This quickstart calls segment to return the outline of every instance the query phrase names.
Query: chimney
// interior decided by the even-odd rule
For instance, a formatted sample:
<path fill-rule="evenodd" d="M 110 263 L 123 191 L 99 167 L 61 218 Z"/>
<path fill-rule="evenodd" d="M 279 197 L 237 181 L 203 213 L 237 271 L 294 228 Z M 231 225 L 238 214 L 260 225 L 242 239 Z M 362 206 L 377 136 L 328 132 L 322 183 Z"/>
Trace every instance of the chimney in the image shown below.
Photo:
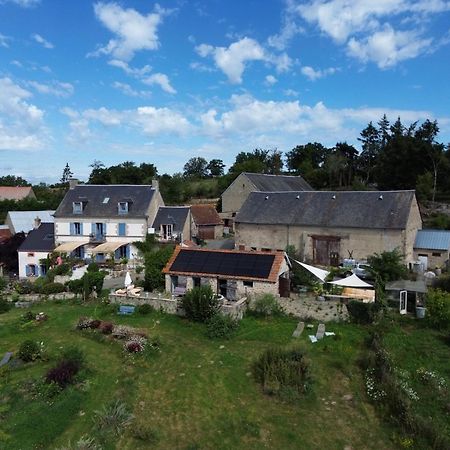
<path fill-rule="evenodd" d="M 69 189 L 73 189 L 78 185 L 79 181 L 78 179 L 74 178 L 70 178 L 69 181 Z"/>
<path fill-rule="evenodd" d="M 152 179 L 151 185 L 153 189 L 156 189 L 154 190 L 159 191 L 159 181 L 156 179 Z"/>
<path fill-rule="evenodd" d="M 41 223 L 41 219 L 37 216 L 36 217 L 34 220 L 34 229 L 38 229 Z"/>

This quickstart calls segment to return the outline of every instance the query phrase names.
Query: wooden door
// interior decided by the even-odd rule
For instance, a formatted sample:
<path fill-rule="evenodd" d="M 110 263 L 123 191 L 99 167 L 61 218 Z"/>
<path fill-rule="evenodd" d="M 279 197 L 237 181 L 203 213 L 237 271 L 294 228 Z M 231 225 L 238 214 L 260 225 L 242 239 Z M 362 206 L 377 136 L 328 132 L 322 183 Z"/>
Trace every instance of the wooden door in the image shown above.
<path fill-rule="evenodd" d="M 338 266 L 340 261 L 340 238 L 333 236 L 318 236 L 313 238 L 313 261 L 315 264 L 327 266 L 331 265 Z"/>

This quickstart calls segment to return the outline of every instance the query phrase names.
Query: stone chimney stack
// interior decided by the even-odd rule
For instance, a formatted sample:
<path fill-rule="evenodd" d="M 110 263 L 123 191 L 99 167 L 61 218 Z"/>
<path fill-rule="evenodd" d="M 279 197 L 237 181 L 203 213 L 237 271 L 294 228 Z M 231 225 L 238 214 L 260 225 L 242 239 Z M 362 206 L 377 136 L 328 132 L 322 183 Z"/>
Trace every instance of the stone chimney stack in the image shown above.
<path fill-rule="evenodd" d="M 151 184 L 153 189 L 156 189 L 154 190 L 159 191 L 159 181 L 157 179 L 153 179 Z"/>
<path fill-rule="evenodd" d="M 74 178 L 70 178 L 69 181 L 69 189 L 73 189 L 78 185 L 79 181 L 78 179 Z"/>
<path fill-rule="evenodd" d="M 34 229 L 38 229 L 41 224 L 41 219 L 37 216 L 34 220 Z"/>

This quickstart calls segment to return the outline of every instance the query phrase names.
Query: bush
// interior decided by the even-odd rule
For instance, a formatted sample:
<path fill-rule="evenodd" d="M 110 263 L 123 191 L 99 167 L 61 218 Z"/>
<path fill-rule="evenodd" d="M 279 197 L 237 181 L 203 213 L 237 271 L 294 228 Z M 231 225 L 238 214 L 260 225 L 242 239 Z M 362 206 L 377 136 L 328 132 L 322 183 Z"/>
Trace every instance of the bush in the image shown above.
<path fill-rule="evenodd" d="M 229 339 L 232 335 L 237 329 L 239 325 L 238 321 L 229 316 L 218 313 L 213 316 L 207 320 L 206 325 L 207 330 L 206 332 L 207 336 L 211 339 L 218 338 Z"/>
<path fill-rule="evenodd" d="M 8 284 L 7 280 L 4 277 L 0 277 L 0 291 L 2 291 L 6 288 Z"/>
<path fill-rule="evenodd" d="M 108 406 L 104 406 L 102 410 L 95 411 L 95 421 L 97 428 L 102 430 L 111 431 L 118 435 L 121 433 L 122 429 L 130 424 L 134 418 L 132 414 L 128 412 L 126 405 L 118 400 L 115 403 Z"/>
<path fill-rule="evenodd" d="M 405 265 L 403 262 L 403 258 L 398 249 L 391 251 L 386 251 L 379 254 L 376 253 L 368 258 L 368 263 L 372 268 L 376 275 L 378 275 L 383 282 L 392 281 L 406 278 L 407 274 L 407 270 Z"/>
<path fill-rule="evenodd" d="M 261 384 L 264 392 L 271 395 L 276 395 L 288 399 L 296 399 L 307 392 L 310 382 L 309 364 L 305 357 L 304 351 L 300 348 L 284 349 L 280 347 L 275 347 L 267 350 L 253 363 L 252 368 L 253 375 L 256 381 Z"/>
<path fill-rule="evenodd" d="M 60 283 L 51 282 L 46 284 L 45 284 L 41 287 L 40 292 L 43 294 L 47 295 L 65 292 L 66 289 L 64 285 Z"/>
<path fill-rule="evenodd" d="M 275 299 L 274 295 L 270 294 L 263 294 L 254 301 L 250 308 L 250 312 L 257 316 L 264 317 L 273 316 L 277 316 L 282 315 L 283 311 L 281 307 Z"/>
<path fill-rule="evenodd" d="M 21 343 L 19 350 L 18 355 L 21 360 L 25 362 L 28 362 L 36 360 L 40 355 L 40 346 L 35 342 L 31 340 L 27 340 Z"/>
<path fill-rule="evenodd" d="M 84 365 L 85 361 L 85 356 L 82 350 L 75 346 L 69 346 L 67 349 L 63 350 L 62 354 L 61 355 L 61 359 L 64 361 L 69 361 L 71 362 L 79 369 Z"/>
<path fill-rule="evenodd" d="M 93 262 L 88 265 L 87 270 L 89 272 L 99 272 L 99 267 L 97 263 Z"/>
<path fill-rule="evenodd" d="M 364 303 L 361 301 L 355 300 L 351 300 L 347 305 L 347 309 L 349 313 L 352 322 L 360 324 L 369 324 L 373 323 L 377 315 L 378 310 L 378 306 L 374 303 Z"/>
<path fill-rule="evenodd" d="M 112 322 L 102 321 L 98 327 L 102 334 L 111 334 L 113 330 L 114 326 Z"/>
<path fill-rule="evenodd" d="M 210 286 L 199 286 L 201 287 L 196 287 L 186 293 L 182 300 L 182 306 L 186 313 L 186 317 L 194 321 L 205 322 L 216 314 L 219 310 L 220 306 L 219 301 L 213 292 Z"/>
<path fill-rule="evenodd" d="M 443 275 L 434 279 L 433 286 L 435 289 L 439 289 L 443 291 L 450 292 L 450 275 Z"/>
<path fill-rule="evenodd" d="M 33 283 L 27 280 L 21 280 L 16 283 L 14 287 L 17 293 L 22 295 L 25 294 L 29 294 L 33 292 L 34 292 L 34 290 Z"/>
<path fill-rule="evenodd" d="M 36 315 L 32 311 L 28 311 L 21 315 L 20 321 L 23 323 L 27 323 L 35 320 Z"/>
<path fill-rule="evenodd" d="M 139 305 L 137 308 L 137 312 L 142 315 L 146 315 L 152 313 L 154 310 L 153 306 L 152 306 L 149 304 L 142 304 L 144 305 Z"/>
<path fill-rule="evenodd" d="M 79 372 L 79 367 L 75 361 L 69 360 L 61 360 L 56 367 L 50 369 L 47 373 L 45 377 L 46 383 L 55 383 L 62 388 L 66 387 L 68 385 L 73 383 L 75 375 Z"/>
<path fill-rule="evenodd" d="M 69 291 L 78 294 L 82 294 L 83 292 L 83 280 L 81 279 L 77 279 L 75 280 L 70 280 L 67 284 Z"/>
<path fill-rule="evenodd" d="M 7 312 L 11 309 L 11 303 L 9 302 L 5 299 L 1 297 L 0 298 L 0 314 Z"/>
<path fill-rule="evenodd" d="M 445 329 L 450 327 L 450 294 L 446 292 L 442 291 L 438 289 L 430 289 L 426 295 L 425 302 L 427 309 L 427 321 L 430 326 L 440 329 Z"/>

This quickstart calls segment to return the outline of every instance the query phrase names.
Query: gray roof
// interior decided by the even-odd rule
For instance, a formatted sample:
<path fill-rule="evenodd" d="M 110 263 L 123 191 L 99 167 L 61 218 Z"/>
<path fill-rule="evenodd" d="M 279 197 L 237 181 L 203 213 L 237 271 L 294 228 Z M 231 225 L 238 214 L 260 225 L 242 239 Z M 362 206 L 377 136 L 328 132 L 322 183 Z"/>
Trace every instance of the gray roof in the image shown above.
<path fill-rule="evenodd" d="M 286 191 L 311 191 L 314 189 L 300 176 L 275 175 L 251 173 L 244 172 L 243 174 L 250 180 L 259 191 L 267 192 Z"/>
<path fill-rule="evenodd" d="M 415 241 L 414 248 L 418 249 L 441 250 L 450 250 L 450 231 L 442 230 L 418 230 Z"/>
<path fill-rule="evenodd" d="M 160 228 L 161 225 L 166 224 L 172 224 L 174 227 L 174 231 L 182 232 L 182 231 L 187 219 L 189 211 L 189 206 L 169 206 L 167 207 L 159 207 L 157 214 L 154 221 L 152 225 L 156 230 Z"/>
<path fill-rule="evenodd" d="M 40 227 L 31 231 L 30 231 L 27 237 L 23 242 L 17 251 L 24 252 L 36 252 L 40 251 L 45 252 L 50 252 L 54 249 L 55 245 L 54 238 L 54 223 L 41 223 Z"/>
<path fill-rule="evenodd" d="M 54 221 L 53 214 L 56 212 L 53 210 L 42 210 L 40 211 L 8 211 L 9 220 L 12 225 L 11 233 L 17 233 L 21 232 L 28 233 L 34 226 L 34 221 L 38 216 L 42 223 L 53 223 Z"/>
<path fill-rule="evenodd" d="M 73 189 L 69 189 L 56 211 L 53 217 L 67 217 L 71 218 L 78 217 L 99 217 L 103 218 L 114 217 L 127 217 L 138 218 L 145 217 L 150 203 L 156 190 L 149 185 L 77 185 Z M 129 202 L 129 213 L 121 215 L 118 215 L 118 202 Z M 73 202 L 83 202 L 83 214 L 77 214 L 73 213 Z"/>
<path fill-rule="evenodd" d="M 264 193 L 254 192 L 249 195 L 235 219 L 235 223 L 298 225 L 320 227 L 364 228 L 383 229 L 404 229 L 407 223 L 415 193 L 411 191 L 342 191 L 332 192 L 326 191 Z"/>
<path fill-rule="evenodd" d="M 413 292 L 426 293 L 428 289 L 426 285 L 424 280 L 418 280 L 414 281 L 410 280 L 398 280 L 386 283 L 385 290 L 390 291 L 401 291 L 405 290 Z"/>

